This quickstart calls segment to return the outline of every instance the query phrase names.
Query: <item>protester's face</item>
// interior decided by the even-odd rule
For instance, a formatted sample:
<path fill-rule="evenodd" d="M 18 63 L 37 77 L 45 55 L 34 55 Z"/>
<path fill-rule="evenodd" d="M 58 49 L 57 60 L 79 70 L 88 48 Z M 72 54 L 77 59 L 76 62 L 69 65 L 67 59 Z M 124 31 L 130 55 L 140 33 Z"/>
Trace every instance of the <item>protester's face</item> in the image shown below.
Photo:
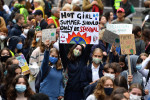
<path fill-rule="evenodd" d="M 36 21 L 40 21 L 41 17 L 40 15 L 36 15 L 35 18 Z"/>
<path fill-rule="evenodd" d="M 25 21 L 23 16 L 19 21 L 19 22 L 21 25 L 24 24 Z"/>
<path fill-rule="evenodd" d="M 10 56 L 9 52 L 7 50 L 3 50 L 1 54 L 1 56 Z"/>
<path fill-rule="evenodd" d="M 123 18 L 125 14 L 126 13 L 124 13 L 120 11 L 118 12 L 117 13 L 117 17 L 119 18 Z"/>
<path fill-rule="evenodd" d="M 31 22 L 28 18 L 27 16 L 27 24 L 29 24 L 30 26 Z"/>
<path fill-rule="evenodd" d="M 139 96 L 142 96 L 142 91 L 141 90 L 137 88 L 133 88 L 130 93 L 131 94 Z"/>
<path fill-rule="evenodd" d="M 58 9 L 56 13 L 53 15 L 56 16 L 58 18 L 60 18 L 60 9 Z"/>
<path fill-rule="evenodd" d="M 112 74 L 116 74 L 114 72 L 114 69 L 110 68 L 108 69 L 108 73 Z"/>
<path fill-rule="evenodd" d="M 3 36 L 7 36 L 7 34 L 3 32 L 0 32 L 0 36 L 3 35 Z"/>
<path fill-rule="evenodd" d="M 39 3 L 37 2 L 33 2 L 35 8 L 39 6 Z"/>
<path fill-rule="evenodd" d="M 50 55 L 50 57 L 53 57 L 58 58 L 58 54 L 55 52 L 51 52 Z"/>
<path fill-rule="evenodd" d="M 21 2 L 22 5 L 26 5 L 26 1 L 25 0 Z"/>
<path fill-rule="evenodd" d="M 109 79 L 105 81 L 107 82 L 104 83 L 104 88 L 113 88 L 113 84 L 112 80 Z"/>
<path fill-rule="evenodd" d="M 141 56 L 141 59 L 144 60 L 148 57 L 145 56 Z"/>
<path fill-rule="evenodd" d="M 126 92 L 122 94 L 129 100 L 130 95 L 128 94 L 130 93 Z"/>
<path fill-rule="evenodd" d="M 107 20 L 106 21 L 106 17 L 102 16 L 100 23 L 105 24 L 106 24 Z"/>
<path fill-rule="evenodd" d="M 102 59 L 103 57 L 103 53 L 98 50 L 96 50 L 93 55 L 92 57 L 94 58 L 98 58 Z"/>
<path fill-rule="evenodd" d="M 124 67 L 125 67 L 125 63 L 123 62 L 119 62 L 119 64 L 121 68 Z"/>
<path fill-rule="evenodd" d="M 82 47 L 79 45 L 77 45 L 78 46 L 74 49 L 81 51 L 79 52 L 82 52 Z"/>
<path fill-rule="evenodd" d="M 24 79 L 25 78 L 19 78 L 18 83 L 16 84 L 26 85 L 26 83 Z"/>
<path fill-rule="evenodd" d="M 38 38 L 42 39 L 42 33 L 40 32 L 36 34 L 36 38 Z"/>
<path fill-rule="evenodd" d="M 112 21 L 114 17 L 113 12 L 110 12 L 110 20 Z"/>
<path fill-rule="evenodd" d="M 19 61 L 16 59 L 15 58 L 12 62 L 14 63 L 12 64 L 16 64 L 19 65 Z"/>
<path fill-rule="evenodd" d="M 21 75 L 21 71 L 22 72 L 20 68 L 18 68 L 15 70 L 16 76 L 18 75 Z"/>

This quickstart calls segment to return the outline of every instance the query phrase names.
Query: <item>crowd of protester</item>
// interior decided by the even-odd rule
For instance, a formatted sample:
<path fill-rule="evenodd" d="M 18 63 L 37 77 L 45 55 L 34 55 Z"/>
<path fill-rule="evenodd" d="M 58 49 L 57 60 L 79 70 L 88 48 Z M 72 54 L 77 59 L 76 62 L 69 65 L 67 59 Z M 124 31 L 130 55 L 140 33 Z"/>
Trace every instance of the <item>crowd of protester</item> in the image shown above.
<path fill-rule="evenodd" d="M 6 5 L 4 0 L 0 0 L 0 100 L 150 100 L 150 55 L 150 20 L 149 16 L 150 8 L 150 0 L 145 0 L 143 3 L 145 7 L 142 20 L 143 22 L 141 26 L 133 26 L 132 34 L 135 36 L 136 54 L 134 55 L 130 55 L 131 70 L 132 74 L 129 74 L 128 65 L 128 61 L 127 55 L 121 55 L 121 48 L 115 46 L 115 44 L 110 44 L 102 40 L 103 34 L 108 24 L 133 24 L 132 20 L 136 12 L 133 5 L 131 4 L 129 0 L 109 0 L 112 4 L 112 10 L 108 12 L 105 11 L 103 3 L 101 0 L 81 0 L 70 0 L 59 0 L 56 7 L 52 6 L 54 1 L 48 0 L 11 0 L 10 4 Z M 99 42 L 97 45 L 83 44 L 59 44 L 60 25 L 59 22 L 60 11 L 74 11 L 95 12 L 95 10 L 99 12 Z M 56 27 L 56 41 L 51 42 L 48 40 L 42 43 L 42 29 L 52 29 Z M 24 74 L 17 58 L 19 56 L 23 54 L 28 64 L 30 71 L 28 74 Z"/>

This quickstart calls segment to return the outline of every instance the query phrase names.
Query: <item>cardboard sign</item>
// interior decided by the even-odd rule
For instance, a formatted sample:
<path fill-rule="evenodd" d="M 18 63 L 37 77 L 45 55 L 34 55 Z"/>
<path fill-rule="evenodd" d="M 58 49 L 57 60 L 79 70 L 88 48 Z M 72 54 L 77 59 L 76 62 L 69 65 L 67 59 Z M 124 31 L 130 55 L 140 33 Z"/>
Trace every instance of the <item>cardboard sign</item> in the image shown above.
<path fill-rule="evenodd" d="M 132 32 L 133 24 L 109 24 L 106 26 L 107 30 L 108 30 L 119 35 L 120 34 L 132 34 Z"/>
<path fill-rule="evenodd" d="M 105 30 L 104 34 L 102 38 L 102 40 L 103 40 L 108 43 L 112 44 L 113 42 L 115 45 L 115 46 L 119 47 L 120 43 L 119 35 L 116 34 L 108 30 Z"/>
<path fill-rule="evenodd" d="M 24 75 L 29 74 L 30 70 L 29 72 L 29 68 L 26 60 L 23 54 L 22 54 L 19 56 L 15 58 L 19 61 L 19 66 L 21 67 L 22 71 L 22 72 Z"/>
<path fill-rule="evenodd" d="M 65 11 L 61 11 L 60 14 L 60 43 L 69 44 L 98 44 L 99 38 L 99 13 L 97 12 L 77 12 Z"/>
<path fill-rule="evenodd" d="M 119 35 L 120 37 L 121 52 L 122 55 L 127 54 L 136 54 L 135 40 L 134 35 L 135 34 L 123 34 Z"/>
<path fill-rule="evenodd" d="M 55 28 L 53 29 L 46 29 L 42 30 L 42 42 L 46 42 L 44 41 L 49 40 L 51 42 L 52 41 L 56 41 L 56 29 Z"/>

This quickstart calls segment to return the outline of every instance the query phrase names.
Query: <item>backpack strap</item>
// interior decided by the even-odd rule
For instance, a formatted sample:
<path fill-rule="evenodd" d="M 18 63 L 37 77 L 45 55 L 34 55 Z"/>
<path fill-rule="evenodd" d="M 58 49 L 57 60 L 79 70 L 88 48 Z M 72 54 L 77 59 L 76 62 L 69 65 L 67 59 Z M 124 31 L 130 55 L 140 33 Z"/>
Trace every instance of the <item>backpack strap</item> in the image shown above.
<path fill-rule="evenodd" d="M 146 79 L 146 83 L 145 86 L 146 86 L 149 80 L 150 76 L 150 70 Z"/>

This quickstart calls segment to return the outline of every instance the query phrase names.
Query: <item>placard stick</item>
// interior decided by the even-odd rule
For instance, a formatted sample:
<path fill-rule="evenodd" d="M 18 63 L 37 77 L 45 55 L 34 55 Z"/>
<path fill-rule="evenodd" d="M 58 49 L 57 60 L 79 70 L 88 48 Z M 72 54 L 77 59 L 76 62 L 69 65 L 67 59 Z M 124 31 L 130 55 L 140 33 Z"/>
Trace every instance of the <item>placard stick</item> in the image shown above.
<path fill-rule="evenodd" d="M 129 53 L 127 56 L 128 56 L 128 65 L 129 75 L 132 75 L 131 70 L 130 57 Z"/>

